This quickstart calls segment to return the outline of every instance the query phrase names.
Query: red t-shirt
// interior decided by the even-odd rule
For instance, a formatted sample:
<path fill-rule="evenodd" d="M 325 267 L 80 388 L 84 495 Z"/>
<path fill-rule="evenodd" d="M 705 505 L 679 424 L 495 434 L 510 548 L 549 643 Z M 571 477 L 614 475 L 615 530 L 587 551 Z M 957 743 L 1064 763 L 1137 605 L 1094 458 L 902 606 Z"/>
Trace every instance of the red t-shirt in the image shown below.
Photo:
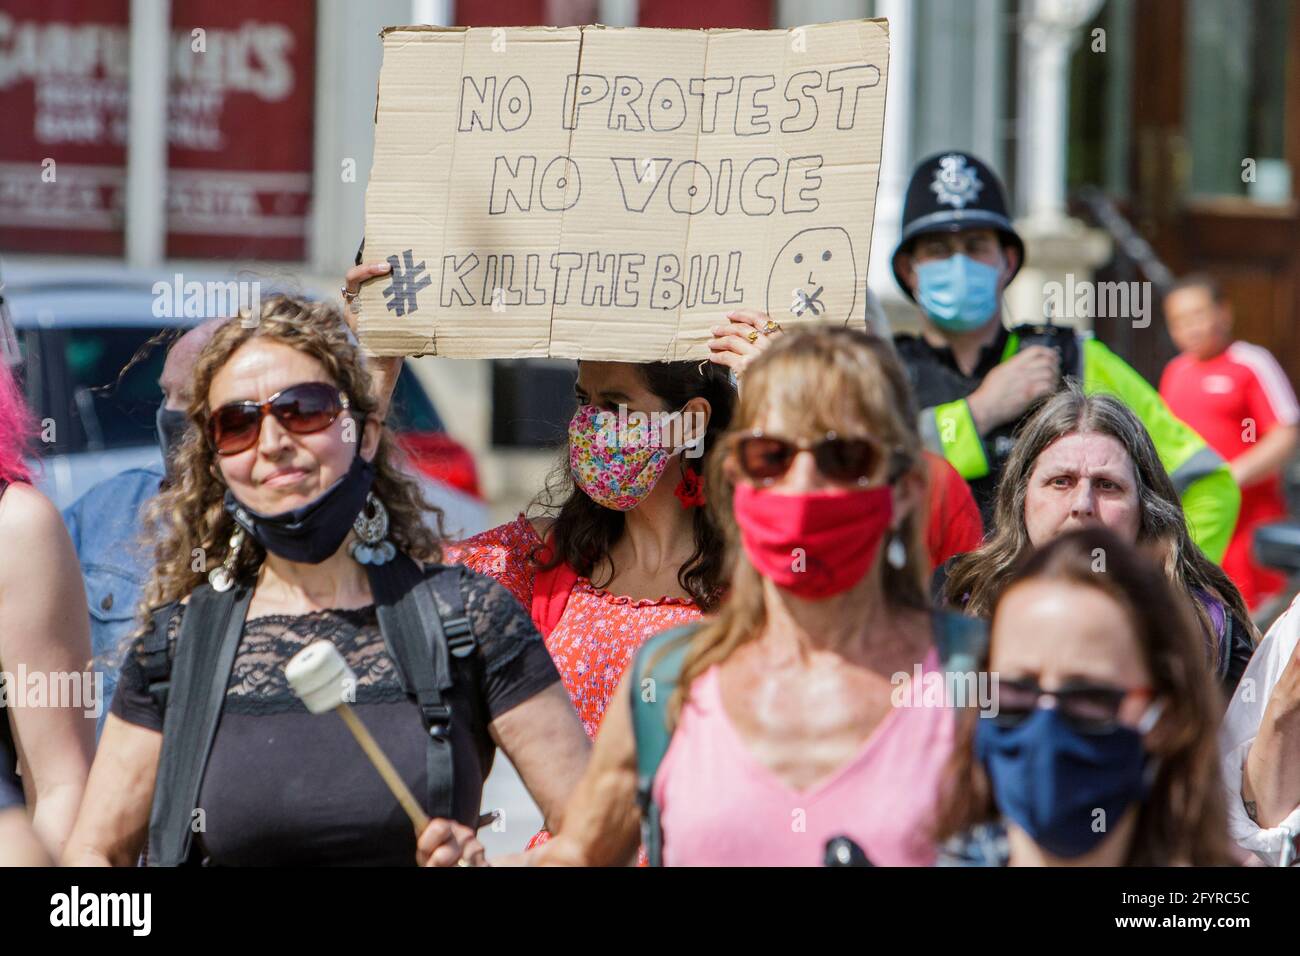
<path fill-rule="evenodd" d="M 1224 352 L 1204 362 L 1184 353 L 1175 358 L 1164 369 L 1159 392 L 1176 416 L 1197 431 L 1213 449 L 1230 462 L 1246 451 L 1278 424 L 1289 425 L 1300 421 L 1300 406 L 1285 372 L 1267 349 L 1244 342 L 1234 342 Z M 1244 525 L 1260 506 L 1268 505 L 1273 511 L 1284 506 L 1279 475 L 1274 475 L 1244 490 L 1240 520 Z"/>
<path fill-rule="evenodd" d="M 1161 378 L 1160 393 L 1173 412 L 1195 430 L 1228 461 L 1240 456 L 1277 425 L 1290 425 L 1300 420 L 1300 407 L 1284 371 L 1266 349 L 1243 342 L 1235 342 L 1221 354 L 1204 362 L 1184 353 L 1170 362 Z M 1251 550 L 1256 527 L 1287 515 L 1280 475 L 1274 474 L 1242 490 L 1241 507 L 1236 527 L 1221 566 L 1238 587 L 1250 608 L 1281 589 L 1285 581 L 1280 574 L 1257 563 Z"/>
<path fill-rule="evenodd" d="M 926 531 L 926 541 L 933 568 L 940 566 L 953 556 L 973 550 L 979 546 L 984 532 L 981 516 L 968 484 L 945 458 L 927 451 L 924 455 L 929 471 L 929 504 Z"/>

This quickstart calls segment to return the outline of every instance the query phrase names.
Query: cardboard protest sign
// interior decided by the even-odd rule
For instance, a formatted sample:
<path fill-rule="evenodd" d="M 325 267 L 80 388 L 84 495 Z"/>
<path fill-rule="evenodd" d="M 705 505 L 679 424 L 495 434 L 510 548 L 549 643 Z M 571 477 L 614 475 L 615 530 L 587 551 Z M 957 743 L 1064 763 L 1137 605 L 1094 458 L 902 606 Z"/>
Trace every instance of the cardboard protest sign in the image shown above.
<path fill-rule="evenodd" d="M 888 25 L 874 19 L 770 31 L 617 29 L 600 27 L 494 29 L 392 28 L 384 32 L 374 159 L 367 195 L 366 259 L 390 261 L 392 272 L 365 285 L 359 299 L 361 340 L 371 352 L 481 358 L 556 357 L 626 361 L 703 359 L 711 328 L 737 307 L 765 310 L 786 328 L 811 321 L 862 326 L 888 67 Z"/>

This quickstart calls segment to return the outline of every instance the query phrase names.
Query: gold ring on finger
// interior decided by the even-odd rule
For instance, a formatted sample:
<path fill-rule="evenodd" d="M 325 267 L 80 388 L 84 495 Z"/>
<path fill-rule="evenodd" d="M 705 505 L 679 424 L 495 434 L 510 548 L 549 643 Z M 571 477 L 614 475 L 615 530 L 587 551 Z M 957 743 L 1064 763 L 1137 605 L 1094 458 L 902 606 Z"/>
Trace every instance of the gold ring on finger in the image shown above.
<path fill-rule="evenodd" d="M 769 319 L 762 329 L 763 335 L 770 335 L 781 330 L 781 326 L 775 320 Z"/>
<path fill-rule="evenodd" d="M 343 298 L 346 302 L 350 303 L 356 299 L 358 292 L 349 291 L 345 286 L 340 289 Z"/>
<path fill-rule="evenodd" d="M 746 336 L 748 342 L 752 344 L 756 342 L 760 334 L 760 332 L 756 329 L 749 332 Z"/>

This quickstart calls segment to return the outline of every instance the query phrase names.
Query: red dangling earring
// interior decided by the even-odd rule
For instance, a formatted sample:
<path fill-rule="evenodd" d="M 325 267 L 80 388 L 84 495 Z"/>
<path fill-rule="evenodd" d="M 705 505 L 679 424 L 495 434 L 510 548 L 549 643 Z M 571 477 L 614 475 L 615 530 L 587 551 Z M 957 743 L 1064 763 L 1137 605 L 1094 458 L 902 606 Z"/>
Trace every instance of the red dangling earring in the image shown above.
<path fill-rule="evenodd" d="M 692 468 L 683 463 L 681 480 L 676 488 L 675 493 L 684 509 L 704 506 L 706 502 L 703 485 L 703 477 Z"/>

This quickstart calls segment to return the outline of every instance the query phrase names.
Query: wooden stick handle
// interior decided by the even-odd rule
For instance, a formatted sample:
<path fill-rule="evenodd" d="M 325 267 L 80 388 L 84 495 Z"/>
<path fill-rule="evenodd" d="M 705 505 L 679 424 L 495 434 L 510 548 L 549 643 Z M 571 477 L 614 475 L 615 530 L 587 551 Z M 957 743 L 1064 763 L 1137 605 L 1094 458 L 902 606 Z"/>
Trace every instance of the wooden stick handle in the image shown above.
<path fill-rule="evenodd" d="M 413 823 L 417 836 L 423 833 L 429 823 L 429 819 L 376 741 L 348 703 L 343 703 L 336 710 L 349 728 L 357 741 Z"/>

